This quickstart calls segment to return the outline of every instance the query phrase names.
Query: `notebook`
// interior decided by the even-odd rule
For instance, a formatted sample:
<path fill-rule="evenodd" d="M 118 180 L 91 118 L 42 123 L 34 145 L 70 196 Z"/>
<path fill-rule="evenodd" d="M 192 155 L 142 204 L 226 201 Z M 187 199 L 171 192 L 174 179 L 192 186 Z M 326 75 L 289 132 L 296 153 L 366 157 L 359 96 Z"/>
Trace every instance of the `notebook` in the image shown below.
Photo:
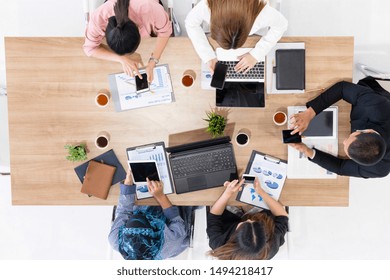
<path fill-rule="evenodd" d="M 276 90 L 301 90 L 305 89 L 305 49 L 278 49 L 275 53 L 275 64 L 274 71 L 276 74 Z"/>
<path fill-rule="evenodd" d="M 222 48 L 216 48 L 216 54 L 218 61 L 229 66 L 227 72 L 225 80 L 227 82 L 264 82 L 264 61 L 261 61 L 255 64 L 256 65 L 245 74 L 241 73 L 237 73 L 234 69 L 235 65 L 239 62 L 238 56 L 245 54 L 252 50 L 252 48 L 244 48 L 232 49 L 226 50 Z"/>
<path fill-rule="evenodd" d="M 232 145 L 229 136 L 213 139 L 195 142 L 167 148 L 170 163 L 171 171 L 177 194 L 195 191 L 222 186 L 225 181 L 230 181 L 238 178 L 235 158 Z"/>
<path fill-rule="evenodd" d="M 81 192 L 90 196 L 94 196 L 105 200 L 107 198 L 111 184 L 116 168 L 115 166 L 112 166 L 92 160 L 88 164 L 88 166 L 84 178 L 81 190 Z"/>
<path fill-rule="evenodd" d="M 116 167 L 116 170 L 112 179 L 111 185 L 113 185 L 125 179 L 126 177 L 126 172 L 112 149 L 108 151 L 92 159 L 92 160 L 110 165 Z M 89 161 L 86 162 L 78 166 L 74 169 L 81 183 L 83 183 L 86 172 L 89 162 Z"/>

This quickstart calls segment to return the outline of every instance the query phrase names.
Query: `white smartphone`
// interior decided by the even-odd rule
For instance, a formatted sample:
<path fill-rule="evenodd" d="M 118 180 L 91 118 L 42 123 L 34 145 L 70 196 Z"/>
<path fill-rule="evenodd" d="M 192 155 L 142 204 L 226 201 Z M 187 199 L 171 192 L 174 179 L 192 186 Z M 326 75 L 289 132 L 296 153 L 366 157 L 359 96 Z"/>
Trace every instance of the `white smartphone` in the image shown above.
<path fill-rule="evenodd" d="M 128 161 L 129 166 L 132 172 L 133 182 L 136 184 L 146 184 L 147 182 L 146 178 L 150 179 L 148 180 L 160 181 L 160 177 L 157 166 L 157 162 L 152 160 L 146 160 L 142 161 L 138 160 L 140 161 Z"/>
<path fill-rule="evenodd" d="M 244 184 L 254 184 L 254 183 L 256 176 L 248 174 L 243 174 L 242 178 L 244 179 Z"/>

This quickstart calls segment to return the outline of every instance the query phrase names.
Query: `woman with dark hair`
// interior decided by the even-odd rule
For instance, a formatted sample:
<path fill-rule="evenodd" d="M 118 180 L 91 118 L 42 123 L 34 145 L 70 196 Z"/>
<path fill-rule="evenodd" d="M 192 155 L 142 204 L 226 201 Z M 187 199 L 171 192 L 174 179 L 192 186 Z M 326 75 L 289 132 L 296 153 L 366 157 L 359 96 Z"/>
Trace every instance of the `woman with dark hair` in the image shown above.
<path fill-rule="evenodd" d="M 138 62 L 131 59 L 129 55 L 135 52 L 139 45 L 142 38 L 157 36 L 157 41 L 155 46 L 151 53 L 146 69 L 149 83 L 153 78 L 153 69 L 158 62 L 172 32 L 172 26 L 168 16 L 163 7 L 158 0 L 108 0 L 94 11 L 91 15 L 85 34 L 85 42 L 83 48 L 86 55 L 105 60 L 120 62 L 125 73 L 130 76 L 137 75 L 142 78 L 138 70 Z M 108 46 L 101 45 L 105 36 Z"/>
<path fill-rule="evenodd" d="M 231 182 L 225 182 L 226 189 L 219 199 L 213 205 L 207 215 L 207 233 L 209 237 L 209 245 L 212 250 L 209 254 L 212 256 L 221 260 L 244 260 L 267 259 L 273 258 L 278 251 L 280 246 L 285 242 L 284 237 L 288 228 L 288 215 L 283 205 L 269 196 L 261 187 L 257 178 L 255 179 L 254 186 L 256 191 L 271 210 L 262 210 L 259 208 L 254 208 L 242 216 L 233 213 L 225 209 L 230 198 L 238 192 L 244 181 L 235 180 Z"/>
<path fill-rule="evenodd" d="M 129 169 L 124 183 L 120 183 L 120 193 L 118 205 L 115 214 L 115 219 L 112 225 L 109 237 L 109 242 L 114 249 L 120 252 L 124 259 L 129 260 L 149 260 L 164 259 L 176 256 L 185 250 L 189 246 L 191 229 L 191 217 L 194 207 L 188 206 L 177 207 L 172 205 L 169 199 L 163 192 L 163 186 L 161 182 L 155 181 L 148 181 L 147 187 L 149 192 L 156 200 L 160 206 L 135 206 L 135 197 L 136 185 L 134 185 L 132 179 L 131 172 Z"/>
<path fill-rule="evenodd" d="M 235 70 L 238 72 L 245 72 L 250 70 L 258 61 L 263 61 L 266 55 L 282 36 L 287 29 L 288 24 L 286 19 L 276 10 L 268 5 L 266 0 L 201 0 L 190 12 L 187 16 L 185 22 L 187 33 L 193 44 L 196 51 L 204 63 L 207 63 L 213 73 L 217 60 L 216 55 L 207 38 L 201 26 L 204 21 L 210 25 L 210 35 L 223 49 L 236 49 L 242 47 L 249 35 L 257 34 L 263 36 L 253 49 L 249 52 L 239 57 L 240 62 L 236 65 Z"/>

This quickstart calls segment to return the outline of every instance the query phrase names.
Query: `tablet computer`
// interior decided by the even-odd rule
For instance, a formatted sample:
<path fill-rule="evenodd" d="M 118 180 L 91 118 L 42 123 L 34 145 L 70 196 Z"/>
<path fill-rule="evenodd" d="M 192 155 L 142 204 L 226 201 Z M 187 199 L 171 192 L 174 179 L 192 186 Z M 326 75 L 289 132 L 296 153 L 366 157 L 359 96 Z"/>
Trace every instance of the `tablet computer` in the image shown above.
<path fill-rule="evenodd" d="M 134 184 L 146 184 L 147 182 L 146 178 L 150 179 L 148 180 L 160 181 L 160 177 L 157 166 L 157 162 L 153 160 L 140 160 L 136 161 L 128 161 L 129 166 L 132 172 L 133 180 Z"/>

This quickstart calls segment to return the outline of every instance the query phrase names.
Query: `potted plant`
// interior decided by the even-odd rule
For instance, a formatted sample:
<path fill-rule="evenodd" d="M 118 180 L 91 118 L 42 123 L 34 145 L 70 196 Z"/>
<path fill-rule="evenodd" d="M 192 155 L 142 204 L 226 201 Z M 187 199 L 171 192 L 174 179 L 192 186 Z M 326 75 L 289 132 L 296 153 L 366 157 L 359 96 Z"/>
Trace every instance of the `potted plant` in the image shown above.
<path fill-rule="evenodd" d="M 87 158 L 86 152 L 87 154 L 86 145 L 84 144 L 80 144 L 74 145 L 68 144 L 63 147 L 68 151 L 69 155 L 65 158 L 68 160 L 73 162 L 86 160 Z"/>
<path fill-rule="evenodd" d="M 211 111 L 206 113 L 207 117 L 207 119 L 203 119 L 208 122 L 208 126 L 206 130 L 208 132 L 211 134 L 212 138 L 223 136 L 225 127 L 226 127 L 227 120 L 228 119 L 214 111 Z"/>

